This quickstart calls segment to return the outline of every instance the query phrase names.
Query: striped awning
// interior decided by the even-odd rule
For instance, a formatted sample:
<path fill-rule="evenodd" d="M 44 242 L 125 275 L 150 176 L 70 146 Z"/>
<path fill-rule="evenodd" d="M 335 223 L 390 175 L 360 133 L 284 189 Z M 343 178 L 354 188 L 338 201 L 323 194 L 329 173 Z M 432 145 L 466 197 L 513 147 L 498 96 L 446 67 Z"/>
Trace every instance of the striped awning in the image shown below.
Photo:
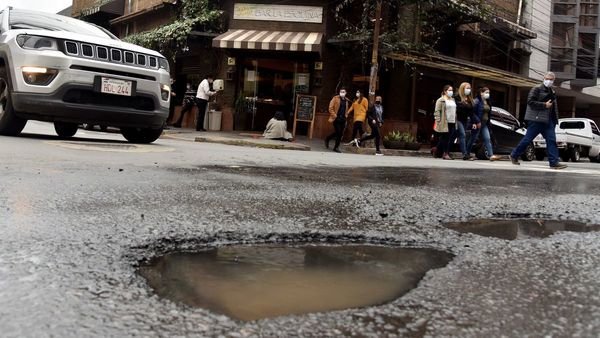
<path fill-rule="evenodd" d="M 220 48 L 243 49 L 267 50 L 286 51 L 320 52 L 323 35 L 322 33 L 312 32 L 267 31 L 232 29 L 224 33 L 213 39 L 213 47 Z"/>

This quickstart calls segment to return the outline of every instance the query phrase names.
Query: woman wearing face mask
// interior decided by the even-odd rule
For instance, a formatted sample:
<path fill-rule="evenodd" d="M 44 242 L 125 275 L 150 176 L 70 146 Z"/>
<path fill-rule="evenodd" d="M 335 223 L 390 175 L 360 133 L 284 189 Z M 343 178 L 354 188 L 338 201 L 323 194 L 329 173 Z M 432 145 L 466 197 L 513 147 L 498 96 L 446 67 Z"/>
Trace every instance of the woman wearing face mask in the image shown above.
<path fill-rule="evenodd" d="M 474 101 L 473 129 L 471 133 L 471 137 L 467 149 L 470 155 L 474 143 L 478 140 L 479 135 L 482 135 L 485 147 L 490 161 L 495 161 L 501 158 L 497 155 L 493 155 L 493 151 L 490 134 L 490 119 L 492 107 L 490 100 L 490 90 L 486 87 L 481 88 L 478 96 Z"/>
<path fill-rule="evenodd" d="M 472 95 L 471 85 L 465 82 L 460 85 L 458 94 L 460 99 L 456 102 L 457 108 L 457 112 L 456 135 L 459 140 L 460 149 L 463 156 L 463 160 L 474 160 L 474 159 L 467 150 L 466 143 L 466 131 L 469 118 L 473 115 L 474 103 Z M 456 137 L 451 138 L 450 145 L 453 144 Z"/>
<path fill-rule="evenodd" d="M 382 100 L 381 96 L 377 96 L 375 100 L 375 104 L 370 104 L 367 113 L 367 120 L 371 129 L 371 134 L 360 139 L 358 143 L 363 143 L 363 142 L 371 139 L 375 139 L 376 152 L 375 155 L 380 156 L 382 155 L 380 148 L 381 137 L 380 136 L 380 128 L 383 122 L 383 108 L 381 104 Z"/>
<path fill-rule="evenodd" d="M 443 89 L 442 95 L 436 102 L 434 116 L 436 122 L 434 128 L 434 129 L 440 136 L 437 148 L 443 153 L 442 158 L 445 160 L 452 160 L 449 154 L 449 145 L 455 130 L 456 116 L 456 104 L 453 97 L 454 94 L 452 86 L 446 85 Z"/>
<path fill-rule="evenodd" d="M 349 145 L 355 144 L 358 148 L 360 145 L 360 141 L 356 138 L 357 134 L 361 138 L 363 134 L 363 125 L 366 118 L 368 107 L 368 99 L 364 98 L 361 91 L 357 90 L 356 94 L 356 98 L 351 107 L 349 113 L 354 112 L 354 124 L 352 136 L 352 140 Z"/>

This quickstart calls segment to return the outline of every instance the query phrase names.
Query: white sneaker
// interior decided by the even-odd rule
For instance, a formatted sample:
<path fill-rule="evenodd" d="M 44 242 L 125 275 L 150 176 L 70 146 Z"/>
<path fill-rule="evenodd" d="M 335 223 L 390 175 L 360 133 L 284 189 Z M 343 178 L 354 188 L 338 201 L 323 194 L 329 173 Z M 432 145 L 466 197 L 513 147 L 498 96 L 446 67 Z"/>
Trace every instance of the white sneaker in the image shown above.
<path fill-rule="evenodd" d="M 375 155 L 376 156 L 382 156 L 384 155 L 380 152 L 376 152 Z"/>
<path fill-rule="evenodd" d="M 346 145 L 351 146 L 355 144 L 356 140 L 355 138 L 354 140 L 353 140 L 346 144 Z"/>
<path fill-rule="evenodd" d="M 354 139 L 354 143 L 358 149 L 360 146 L 360 141 L 358 139 Z"/>

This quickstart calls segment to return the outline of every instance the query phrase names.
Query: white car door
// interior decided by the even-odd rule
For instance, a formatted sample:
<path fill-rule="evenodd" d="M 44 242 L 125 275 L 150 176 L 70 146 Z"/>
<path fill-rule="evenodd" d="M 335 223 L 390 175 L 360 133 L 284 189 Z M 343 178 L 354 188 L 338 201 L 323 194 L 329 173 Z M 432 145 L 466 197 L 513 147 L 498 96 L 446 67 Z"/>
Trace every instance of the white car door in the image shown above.
<path fill-rule="evenodd" d="M 592 134 L 593 136 L 592 145 L 590 149 L 589 155 L 590 157 L 594 157 L 600 160 L 599 155 L 600 157 L 600 130 L 596 124 L 595 122 L 591 121 Z"/>

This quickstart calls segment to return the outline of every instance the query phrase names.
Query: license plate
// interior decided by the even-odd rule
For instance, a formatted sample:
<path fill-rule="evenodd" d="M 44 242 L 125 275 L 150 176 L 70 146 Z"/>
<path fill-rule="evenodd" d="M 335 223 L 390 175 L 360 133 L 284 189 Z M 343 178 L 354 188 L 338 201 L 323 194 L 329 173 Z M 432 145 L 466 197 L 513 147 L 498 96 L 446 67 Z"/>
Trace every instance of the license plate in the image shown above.
<path fill-rule="evenodd" d="M 125 96 L 132 96 L 132 81 L 121 80 L 117 79 L 102 77 L 101 82 L 100 91 L 103 93 Z"/>

